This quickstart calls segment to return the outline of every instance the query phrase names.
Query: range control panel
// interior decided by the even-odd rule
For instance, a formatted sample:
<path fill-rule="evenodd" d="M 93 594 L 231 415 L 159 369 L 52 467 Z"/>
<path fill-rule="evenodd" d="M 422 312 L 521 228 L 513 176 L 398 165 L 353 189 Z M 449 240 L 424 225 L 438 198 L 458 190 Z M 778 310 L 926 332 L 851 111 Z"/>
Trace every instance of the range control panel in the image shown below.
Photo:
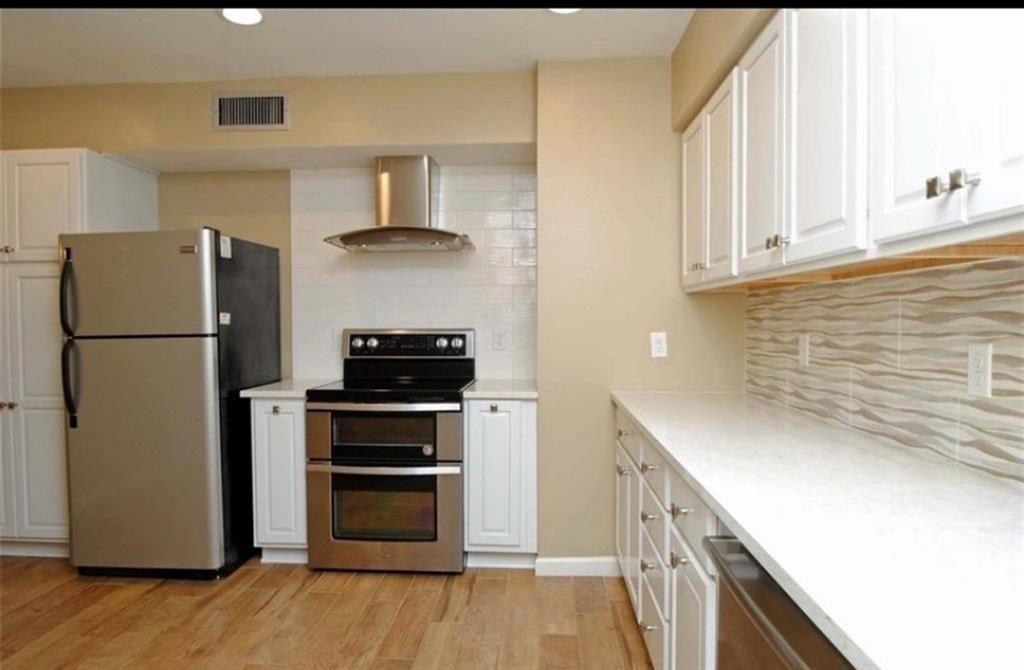
<path fill-rule="evenodd" d="M 344 354 L 346 358 L 398 358 L 411 357 L 426 358 L 473 357 L 474 330 L 444 330 L 440 329 L 397 331 L 369 330 L 345 330 L 343 334 Z"/>

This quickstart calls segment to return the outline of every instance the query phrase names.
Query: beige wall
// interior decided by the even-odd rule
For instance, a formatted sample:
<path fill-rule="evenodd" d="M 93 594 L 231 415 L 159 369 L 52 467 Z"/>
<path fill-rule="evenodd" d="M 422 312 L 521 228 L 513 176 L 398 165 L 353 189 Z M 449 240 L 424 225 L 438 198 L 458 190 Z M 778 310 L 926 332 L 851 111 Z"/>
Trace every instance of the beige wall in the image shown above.
<path fill-rule="evenodd" d="M 671 389 L 742 390 L 744 378 L 744 300 L 741 295 L 685 296 L 679 285 L 680 251 L 678 137 L 670 126 L 670 61 L 666 59 L 541 62 L 538 73 L 538 325 L 540 553 L 544 556 L 605 555 L 613 554 L 613 411 L 609 394 L 612 389 Z M 649 331 L 668 331 L 669 358 L 649 358 Z"/>
<path fill-rule="evenodd" d="M 297 147 L 465 143 L 530 143 L 535 139 L 535 77 L 533 72 L 448 74 L 315 78 L 143 85 L 108 85 L 3 89 L 0 141 L 4 149 L 82 146 L 106 152 L 160 149 Z M 212 131 L 211 95 L 222 90 L 263 91 L 282 90 L 290 92 L 291 127 L 288 131 L 244 132 L 216 132 Z"/>
<path fill-rule="evenodd" d="M 289 171 L 268 171 L 264 172 L 168 173 L 160 175 L 158 182 L 159 220 L 161 229 L 190 229 L 205 226 L 216 228 L 226 234 L 273 246 L 280 250 L 282 356 L 282 377 L 290 376 L 292 367 L 291 347 L 290 176 Z"/>
<path fill-rule="evenodd" d="M 676 130 L 682 130 L 697 113 L 738 60 L 749 45 L 775 12 L 771 9 L 698 9 L 681 38 L 672 56 L 672 79 L 671 120 Z"/>

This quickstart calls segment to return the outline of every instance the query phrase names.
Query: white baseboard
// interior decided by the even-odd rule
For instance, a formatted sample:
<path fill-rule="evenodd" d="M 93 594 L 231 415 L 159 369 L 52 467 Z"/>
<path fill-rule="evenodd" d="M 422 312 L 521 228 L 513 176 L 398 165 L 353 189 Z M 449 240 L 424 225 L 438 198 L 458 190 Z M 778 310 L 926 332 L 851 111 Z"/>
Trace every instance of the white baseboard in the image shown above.
<path fill-rule="evenodd" d="M 578 557 L 540 557 L 536 558 L 535 571 L 537 576 L 589 576 L 612 577 L 621 575 L 616 556 L 580 556 Z"/>
<path fill-rule="evenodd" d="M 2 540 L 0 544 L 0 556 L 13 556 L 59 558 L 65 558 L 69 556 L 69 548 L 67 542 L 50 542 L 15 540 Z"/>
<path fill-rule="evenodd" d="M 468 552 L 466 558 L 466 568 L 492 568 L 532 570 L 535 568 L 536 554 L 524 554 L 493 552 Z"/>
<path fill-rule="evenodd" d="M 276 564 L 308 564 L 308 554 L 307 549 L 299 548 L 263 547 L 262 552 L 261 563 Z"/>

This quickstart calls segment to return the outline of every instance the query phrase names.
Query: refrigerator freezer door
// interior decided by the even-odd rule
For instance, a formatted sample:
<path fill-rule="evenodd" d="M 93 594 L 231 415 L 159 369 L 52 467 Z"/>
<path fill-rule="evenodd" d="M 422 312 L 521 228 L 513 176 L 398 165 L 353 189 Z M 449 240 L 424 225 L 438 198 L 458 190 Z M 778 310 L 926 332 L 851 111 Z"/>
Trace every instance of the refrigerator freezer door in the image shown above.
<path fill-rule="evenodd" d="M 68 430 L 71 561 L 76 567 L 99 567 L 207 570 L 219 568 L 224 562 L 217 377 L 217 340 L 214 336 L 183 338 L 140 338 L 75 340 L 70 363 L 73 392 L 77 402 L 78 426 Z"/>
<path fill-rule="evenodd" d="M 215 255 L 216 233 L 209 229 L 188 231 L 161 231 L 126 233 L 73 234 L 60 236 L 59 246 L 64 250 L 66 279 L 61 286 L 64 307 L 63 320 L 76 337 L 99 336 L 215 334 L 217 330 Z"/>

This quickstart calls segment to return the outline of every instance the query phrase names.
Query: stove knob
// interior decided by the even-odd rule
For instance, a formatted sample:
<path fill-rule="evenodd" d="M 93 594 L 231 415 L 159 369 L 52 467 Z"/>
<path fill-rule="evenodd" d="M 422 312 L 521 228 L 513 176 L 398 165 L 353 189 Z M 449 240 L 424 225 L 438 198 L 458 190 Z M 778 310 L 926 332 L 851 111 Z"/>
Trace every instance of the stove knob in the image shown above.
<path fill-rule="evenodd" d="M 351 345 L 353 349 L 358 349 L 362 348 L 364 344 L 364 340 L 360 337 L 354 337 L 351 341 Z"/>
<path fill-rule="evenodd" d="M 451 344 L 452 348 L 458 350 L 462 349 L 464 342 L 463 338 L 459 337 L 452 337 Z"/>
<path fill-rule="evenodd" d="M 379 343 L 378 339 L 374 337 L 370 337 L 367 341 L 366 344 L 369 349 L 373 350 L 378 347 Z"/>
<path fill-rule="evenodd" d="M 435 342 L 436 347 L 439 349 L 446 349 L 449 343 L 448 339 L 444 337 L 438 337 Z"/>

